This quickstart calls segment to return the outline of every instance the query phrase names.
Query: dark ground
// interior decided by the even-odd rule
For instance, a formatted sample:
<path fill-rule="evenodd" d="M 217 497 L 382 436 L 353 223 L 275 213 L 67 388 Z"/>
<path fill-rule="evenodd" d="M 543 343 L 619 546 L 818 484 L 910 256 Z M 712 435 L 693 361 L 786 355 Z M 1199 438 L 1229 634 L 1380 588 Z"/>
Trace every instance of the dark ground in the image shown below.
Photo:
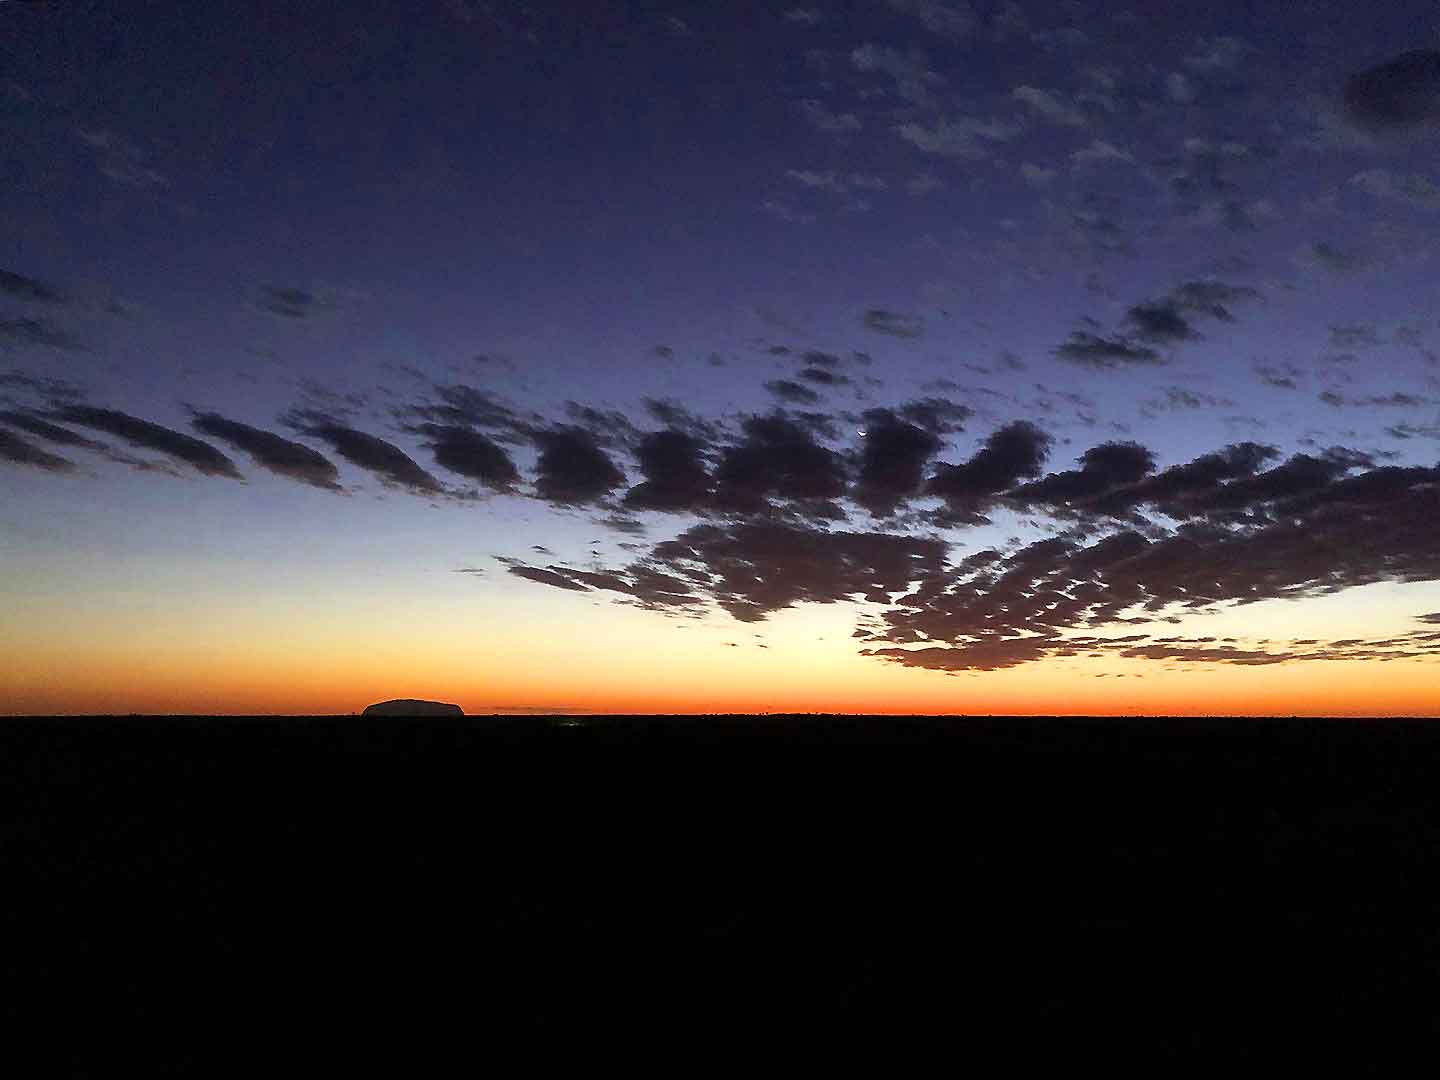
<path fill-rule="evenodd" d="M 1324 1060 L 1369 1075 L 1404 1047 L 1433 1055 L 1440 1029 L 1440 723 L 1421 721 L 866 718 L 605 718 L 568 726 L 554 719 L 102 718 L 0 719 L 0 827 L 5 985 L 19 990 L 6 1026 L 46 1043 L 54 1075 L 112 1075 L 123 1062 L 199 1076 L 239 1067 L 330 1072 L 346 1060 L 431 1075 L 442 1060 L 478 1070 L 519 1046 L 535 1066 L 556 1055 L 685 1072 L 736 1056 L 751 1067 L 845 1059 L 893 1075 L 937 1058 L 941 1068 L 971 1067 L 998 1050 L 1015 1070 L 1033 1061 L 1165 1069 Z"/>

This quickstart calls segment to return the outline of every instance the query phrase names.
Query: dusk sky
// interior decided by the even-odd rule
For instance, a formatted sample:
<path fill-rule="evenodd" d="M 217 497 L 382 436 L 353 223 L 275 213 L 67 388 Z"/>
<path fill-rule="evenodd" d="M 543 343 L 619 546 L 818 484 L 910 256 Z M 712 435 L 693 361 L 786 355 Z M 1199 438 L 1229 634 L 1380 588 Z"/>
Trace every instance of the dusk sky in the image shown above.
<path fill-rule="evenodd" d="M 940 0 L 737 2 L 89 3 L 0 3 L 0 713 L 343 713 L 399 695 L 460 703 L 468 713 L 783 711 L 1156 714 L 1440 714 L 1440 14 L 1432 0 L 1179 5 Z"/>

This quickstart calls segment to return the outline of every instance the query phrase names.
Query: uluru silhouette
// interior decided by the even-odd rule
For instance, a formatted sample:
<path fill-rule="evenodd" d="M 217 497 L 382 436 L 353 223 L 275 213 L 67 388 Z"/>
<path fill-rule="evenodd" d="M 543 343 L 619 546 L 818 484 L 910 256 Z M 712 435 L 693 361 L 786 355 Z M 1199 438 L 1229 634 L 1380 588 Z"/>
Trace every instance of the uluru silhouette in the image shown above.
<path fill-rule="evenodd" d="M 463 710 L 458 705 L 419 699 L 392 699 L 367 706 L 361 715 L 374 716 L 424 717 L 435 716 L 464 716 Z"/>

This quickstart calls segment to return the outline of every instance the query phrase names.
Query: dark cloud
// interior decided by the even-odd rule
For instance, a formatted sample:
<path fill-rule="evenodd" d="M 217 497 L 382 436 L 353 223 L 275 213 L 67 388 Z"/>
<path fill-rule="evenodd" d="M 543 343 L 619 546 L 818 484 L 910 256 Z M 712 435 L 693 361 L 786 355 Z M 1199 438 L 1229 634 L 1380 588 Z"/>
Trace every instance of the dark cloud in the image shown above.
<path fill-rule="evenodd" d="M 487 436 L 467 427 L 455 425 L 425 424 L 418 426 L 417 431 L 424 436 L 437 464 L 450 471 L 480 482 L 497 491 L 509 491 L 520 481 L 519 473 L 507 451 Z"/>
<path fill-rule="evenodd" d="M 1272 387 L 1293 390 L 1299 389 L 1297 379 L 1304 376 L 1306 370 L 1292 363 L 1287 362 L 1279 365 L 1256 364 L 1253 369 L 1260 381 Z"/>
<path fill-rule="evenodd" d="M 829 387 L 847 385 L 851 381 L 848 377 L 823 368 L 808 367 L 801 370 L 798 374 L 800 378 L 821 385 Z"/>
<path fill-rule="evenodd" d="M 924 319 L 918 315 L 900 313 L 884 309 L 872 308 L 864 312 L 862 319 L 863 325 L 867 328 L 877 332 L 904 339 L 917 339 L 924 334 Z"/>
<path fill-rule="evenodd" d="M 1127 312 L 1127 321 L 1136 337 L 1152 343 L 1167 344 L 1193 339 L 1199 336 L 1181 311 L 1179 305 L 1170 300 L 1144 302 L 1133 306 Z"/>
<path fill-rule="evenodd" d="M 1397 425 L 1390 426 L 1386 428 L 1387 433 L 1393 437 L 1399 439 L 1425 438 L 1440 439 L 1440 424 L 1416 425 L 1402 423 Z"/>
<path fill-rule="evenodd" d="M 1330 343 L 1337 348 L 1352 349 L 1381 345 L 1381 341 L 1378 328 L 1372 324 L 1354 323 L 1353 324 L 1331 325 L 1329 329 Z"/>
<path fill-rule="evenodd" d="M 508 573 L 531 581 L 573 591 L 589 591 L 588 586 L 554 571 L 526 565 L 512 565 L 507 568 Z"/>
<path fill-rule="evenodd" d="M 1068 340 L 1056 348 L 1056 356 L 1063 360 L 1096 369 L 1108 370 L 1140 364 L 1158 364 L 1163 362 L 1158 352 L 1153 348 L 1118 337 L 1106 337 L 1087 331 L 1078 330 L 1072 332 Z"/>
<path fill-rule="evenodd" d="M 804 351 L 798 358 L 807 368 L 825 368 L 832 369 L 843 365 L 843 360 L 837 355 L 822 351 L 813 349 Z"/>
<path fill-rule="evenodd" d="M 1041 479 L 1014 489 L 1009 496 L 1023 503 L 1034 505 L 1060 505 L 1102 494 L 1120 486 L 1138 483 L 1155 469 L 1154 455 L 1150 450 L 1134 442 L 1112 442 L 1088 449 L 1079 459 L 1080 469 L 1050 474 Z"/>
<path fill-rule="evenodd" d="M 22 345 L 43 346 L 68 351 L 78 351 L 83 348 L 77 339 L 45 320 L 21 317 L 12 319 L 0 319 L 0 341 L 9 341 Z"/>
<path fill-rule="evenodd" d="M 743 423 L 744 442 L 724 448 L 717 472 L 716 506 L 724 510 L 751 513 L 767 510 L 770 496 L 812 504 L 812 511 L 829 516 L 829 510 L 821 505 L 842 495 L 845 489 L 845 475 L 840 456 L 816 442 L 809 425 L 795 417 L 779 413 L 750 417 Z"/>
<path fill-rule="evenodd" d="M 853 496 L 854 500 L 872 514 L 880 517 L 892 515 L 901 504 L 921 491 L 925 467 L 942 445 L 938 436 L 931 430 L 903 420 L 889 409 L 870 409 L 861 416 L 865 426 L 858 481 Z"/>
<path fill-rule="evenodd" d="M 1344 251 L 1329 242 L 1321 241 L 1311 244 L 1309 251 L 1313 259 L 1330 270 L 1339 273 L 1347 273 L 1365 266 L 1365 260 L 1360 257 Z"/>
<path fill-rule="evenodd" d="M 946 580 L 930 580 L 885 613 L 884 647 L 868 653 L 896 663 L 945 670 L 988 670 L 1107 645 L 1107 639 L 1067 637 L 1076 630 L 1164 617 L 1167 609 L 1203 611 L 1228 603 L 1316 596 L 1374 582 L 1440 580 L 1440 550 L 1433 544 L 1433 519 L 1440 510 L 1440 469 L 1384 467 L 1346 478 L 1336 462 L 1291 460 L 1285 466 L 1233 483 L 1206 488 L 1212 494 L 1247 489 L 1219 500 L 1260 507 L 1249 529 L 1194 524 L 1152 539 L 1127 529 L 1086 546 L 1061 537 L 1036 542 L 1003 559 L 959 564 Z M 1142 659 L 1271 664 L 1295 659 L 1390 658 L 1432 648 L 1412 638 L 1395 641 L 1339 642 L 1300 655 L 1211 646 L 1203 639 L 1126 646 L 1125 656 Z M 1259 454 L 1247 448 L 1227 448 L 1234 452 L 1206 456 L 1211 464 L 1227 459 L 1232 472 L 1247 468 Z M 1147 483 L 1166 480 L 1164 472 Z"/>
<path fill-rule="evenodd" d="M 70 472 L 74 470 L 74 464 L 65 458 L 49 453 L 0 427 L 0 460 L 16 464 L 30 466 L 54 473 Z"/>
<path fill-rule="evenodd" d="M 720 429 L 717 424 L 697 416 L 682 404 L 670 399 L 644 398 L 643 405 L 648 414 L 668 428 L 684 432 L 703 442 L 710 442 L 719 437 Z"/>
<path fill-rule="evenodd" d="M 540 497 L 554 503 L 564 505 L 592 503 L 601 499 L 624 482 L 624 474 L 598 445 L 593 434 L 581 427 L 555 427 L 533 433 L 534 441 L 540 450 L 536 488 Z"/>
<path fill-rule="evenodd" d="M 333 491 L 342 491 L 335 465 L 317 451 L 268 431 L 225 418 L 213 411 L 195 414 L 191 424 L 197 431 L 220 440 L 250 456 L 255 463 L 272 472 L 320 488 Z"/>
<path fill-rule="evenodd" d="M 952 504 L 971 502 L 995 495 L 1023 480 L 1038 476 L 1053 440 L 1049 434 L 1027 421 L 1015 421 L 995 431 L 969 460 L 959 465 L 941 464 L 926 486 L 927 493 L 939 496 Z"/>
<path fill-rule="evenodd" d="M 766 390 L 780 400 L 792 404 L 817 404 L 820 399 L 818 394 L 814 391 L 797 382 L 782 379 L 768 381 L 764 384 Z"/>
<path fill-rule="evenodd" d="M 53 415 L 54 419 L 111 434 L 135 446 L 156 451 L 188 465 L 202 474 L 237 479 L 242 478 L 233 461 L 210 444 L 188 435 L 115 410 L 78 405 L 58 409 Z"/>
<path fill-rule="evenodd" d="M 261 288 L 258 304 L 265 310 L 290 319 L 305 319 L 314 314 L 320 307 L 320 302 L 313 292 L 294 287 L 268 285 Z"/>
<path fill-rule="evenodd" d="M 1317 395 L 1319 400 L 1334 407 L 1392 407 L 1411 408 L 1433 404 L 1432 399 L 1419 395 L 1399 391 L 1384 395 L 1372 395 L 1348 398 L 1336 390 L 1324 390 Z"/>
<path fill-rule="evenodd" d="M 46 376 L 34 376 L 21 371 L 13 370 L 0 373 L 0 387 L 16 390 L 49 403 L 74 402 L 84 399 L 85 391 L 77 384 L 66 379 Z M 2 394 L 0 401 L 15 402 L 15 398 L 8 394 Z"/>
<path fill-rule="evenodd" d="M 544 584 L 575 590 L 592 590 L 616 592 L 625 596 L 628 602 L 648 609 L 671 612 L 701 603 L 703 598 L 697 594 L 690 581 L 678 577 L 642 560 L 620 570 L 584 570 L 555 565 L 542 569 L 525 566 L 512 567 L 510 572 Z"/>
<path fill-rule="evenodd" d="M 835 603 L 859 596 L 876 603 L 886 603 L 918 582 L 938 577 L 944 568 L 945 546 L 942 541 L 881 533 L 831 532 L 816 528 L 765 522 L 722 526 L 709 524 L 693 527 L 674 540 L 655 545 L 651 558 L 676 577 L 692 581 L 732 616 L 744 622 L 758 622 L 771 613 L 802 603 Z"/>
<path fill-rule="evenodd" d="M 11 271 L 0 269 L 0 293 L 22 301 L 56 304 L 64 303 L 66 298 L 58 289 L 42 281 Z"/>
<path fill-rule="evenodd" d="M 1352 75 L 1346 80 L 1344 100 L 1349 117 L 1359 125 L 1369 128 L 1403 128 L 1440 122 L 1440 50 L 1418 49 L 1403 54 L 1387 62 Z"/>
<path fill-rule="evenodd" d="M 963 423 L 975 414 L 971 407 L 938 397 L 928 397 L 904 403 L 897 410 L 900 417 L 934 434 L 941 435 L 956 433 L 964 430 Z"/>
<path fill-rule="evenodd" d="M 624 499 L 625 505 L 633 509 L 674 511 L 699 509 L 707 502 L 712 484 L 704 458 L 705 445 L 693 435 L 684 431 L 670 429 L 645 435 L 637 449 L 636 455 L 644 481 L 629 490 Z"/>
<path fill-rule="evenodd" d="M 439 401 L 414 406 L 404 411 L 403 415 L 413 415 L 435 423 L 460 427 L 476 427 L 499 433 L 494 437 L 509 442 L 519 442 L 529 439 L 536 425 L 543 422 L 538 415 L 521 416 L 493 394 L 465 384 L 444 384 L 434 387 Z"/>
<path fill-rule="evenodd" d="M 1230 307 L 1238 301 L 1256 299 L 1260 295 L 1257 289 L 1246 286 L 1235 286 L 1214 280 L 1193 280 L 1182 283 L 1161 299 L 1138 303 L 1127 310 L 1126 322 L 1131 333 L 1139 339 L 1156 344 L 1173 344 L 1201 337 L 1193 324 L 1194 319 L 1200 317 L 1234 323 L 1235 317 Z"/>
<path fill-rule="evenodd" d="M 379 477 L 385 484 L 404 488 L 417 494 L 434 495 L 443 494 L 445 490 L 438 480 L 426 471 L 399 447 L 387 441 L 345 425 L 322 413 L 302 410 L 286 419 L 289 424 L 302 432 L 325 442 L 346 461 Z"/>
<path fill-rule="evenodd" d="M 1241 442 L 1201 456 L 1189 462 L 1172 466 L 1149 478 L 1127 487 L 1104 493 L 1092 506 L 1098 513 L 1123 514 L 1141 505 L 1153 505 L 1173 517 L 1188 517 L 1201 511 L 1206 500 L 1225 484 L 1253 475 L 1267 463 L 1280 455 L 1275 448 L 1251 442 Z"/>
<path fill-rule="evenodd" d="M 618 410 L 597 408 L 572 401 L 567 403 L 566 410 L 567 417 L 577 426 L 588 432 L 599 445 L 606 447 L 626 447 L 631 445 L 640 437 L 640 433 L 628 416 Z"/>
<path fill-rule="evenodd" d="M 1416 620 L 1424 623 L 1433 624 L 1440 624 L 1440 612 L 1416 615 Z"/>
<path fill-rule="evenodd" d="M 38 416 L 18 411 L 0 412 L 0 421 L 56 444 L 100 452 L 106 448 L 105 444 L 51 423 Z"/>

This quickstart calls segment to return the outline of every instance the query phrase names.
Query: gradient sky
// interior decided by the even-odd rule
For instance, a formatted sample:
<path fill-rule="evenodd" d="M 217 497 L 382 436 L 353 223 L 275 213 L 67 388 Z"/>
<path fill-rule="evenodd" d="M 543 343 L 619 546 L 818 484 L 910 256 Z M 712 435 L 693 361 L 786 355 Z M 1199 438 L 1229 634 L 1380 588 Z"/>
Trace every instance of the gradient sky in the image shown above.
<path fill-rule="evenodd" d="M 1430 0 L 1148 6 L 976 0 L 600 4 L 435 0 L 399 9 L 378 3 L 0 3 L 0 712 L 346 712 L 395 695 L 454 700 L 470 711 L 1440 714 L 1440 16 Z"/>

